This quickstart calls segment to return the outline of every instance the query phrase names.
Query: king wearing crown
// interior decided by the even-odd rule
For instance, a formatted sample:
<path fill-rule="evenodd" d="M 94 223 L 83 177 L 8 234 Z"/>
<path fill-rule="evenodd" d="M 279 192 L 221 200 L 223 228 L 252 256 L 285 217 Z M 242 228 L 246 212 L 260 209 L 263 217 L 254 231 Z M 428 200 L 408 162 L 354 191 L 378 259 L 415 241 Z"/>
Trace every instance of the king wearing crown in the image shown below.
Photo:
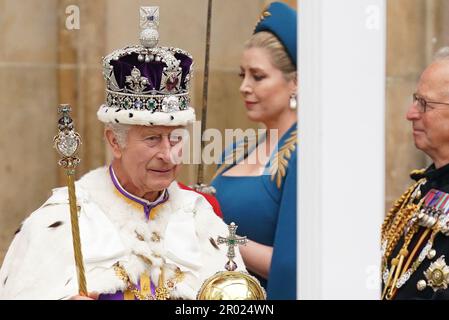
<path fill-rule="evenodd" d="M 206 199 L 194 191 L 181 189 L 175 179 L 180 166 L 175 159 L 182 153 L 183 128 L 195 120 L 194 110 L 190 106 L 189 85 L 192 75 L 193 56 L 182 49 L 158 46 L 159 7 L 143 7 L 140 12 L 141 44 L 114 51 L 103 59 L 103 70 L 106 83 L 106 102 L 97 112 L 98 119 L 105 124 L 105 138 L 113 156 L 112 164 L 91 171 L 74 184 L 76 195 L 70 195 L 70 187 L 54 189 L 51 197 L 22 223 L 8 251 L 0 271 L 0 299 L 68 299 L 78 295 L 80 282 L 78 263 L 83 265 L 83 276 L 89 293 L 96 293 L 99 299 L 136 300 L 194 299 L 203 282 L 226 263 L 226 249 L 219 248 L 213 238 L 226 232 L 227 226 L 215 213 Z M 59 128 L 68 131 L 54 141 L 60 153 L 67 156 L 77 149 L 79 137 L 72 132 L 73 124 L 67 113 L 70 108 L 63 106 Z M 69 213 L 73 208 L 78 217 L 80 242 L 72 246 L 71 217 Z M 82 261 L 74 261 L 74 249 L 78 245 L 82 250 Z M 244 264 L 237 249 L 235 261 L 244 271 Z"/>

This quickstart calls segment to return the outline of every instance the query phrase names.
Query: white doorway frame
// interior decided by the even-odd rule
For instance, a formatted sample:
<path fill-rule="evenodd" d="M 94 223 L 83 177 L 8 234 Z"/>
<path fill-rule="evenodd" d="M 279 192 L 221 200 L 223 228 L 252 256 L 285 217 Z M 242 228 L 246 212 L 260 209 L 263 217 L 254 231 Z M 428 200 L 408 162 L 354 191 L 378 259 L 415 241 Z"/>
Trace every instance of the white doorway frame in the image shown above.
<path fill-rule="evenodd" d="M 380 228 L 384 213 L 385 183 L 385 118 L 386 0 L 298 0 L 299 30 L 299 129 L 298 270 L 298 299 L 378 299 L 380 295 Z"/>

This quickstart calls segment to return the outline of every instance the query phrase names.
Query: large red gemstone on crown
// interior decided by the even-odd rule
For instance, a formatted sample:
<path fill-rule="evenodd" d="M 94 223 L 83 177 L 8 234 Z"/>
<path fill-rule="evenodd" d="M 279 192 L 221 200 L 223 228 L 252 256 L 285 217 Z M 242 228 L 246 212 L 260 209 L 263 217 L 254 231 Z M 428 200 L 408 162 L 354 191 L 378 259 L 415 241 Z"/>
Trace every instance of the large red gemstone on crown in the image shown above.
<path fill-rule="evenodd" d="M 177 85 L 179 81 L 179 78 L 169 77 L 166 82 L 166 84 L 165 86 L 168 91 L 172 91 Z"/>

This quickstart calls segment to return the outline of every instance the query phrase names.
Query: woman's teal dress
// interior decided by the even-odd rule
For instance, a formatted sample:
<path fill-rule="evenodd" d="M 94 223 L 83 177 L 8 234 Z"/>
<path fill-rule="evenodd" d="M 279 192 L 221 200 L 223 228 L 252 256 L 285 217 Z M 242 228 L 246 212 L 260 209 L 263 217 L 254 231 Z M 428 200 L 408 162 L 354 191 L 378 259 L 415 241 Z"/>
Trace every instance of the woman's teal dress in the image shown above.
<path fill-rule="evenodd" d="M 297 182 L 296 176 L 297 164 L 297 124 L 295 123 L 280 139 L 277 150 L 271 155 L 270 160 L 265 167 L 264 174 L 260 176 L 224 176 L 223 174 L 247 156 L 257 145 L 251 146 L 244 142 L 236 143 L 223 154 L 222 161 L 212 182 L 217 191 L 216 196 L 220 204 L 225 222 L 229 223 L 234 222 L 238 225 L 237 234 L 245 236 L 256 242 L 273 247 L 273 256 L 268 281 L 258 277 L 262 284 L 267 290 L 268 299 L 296 299 L 296 223 L 297 211 L 296 202 L 297 194 L 296 190 Z M 227 163 L 229 159 L 234 159 L 234 163 Z M 239 152 L 244 149 L 247 152 Z"/>

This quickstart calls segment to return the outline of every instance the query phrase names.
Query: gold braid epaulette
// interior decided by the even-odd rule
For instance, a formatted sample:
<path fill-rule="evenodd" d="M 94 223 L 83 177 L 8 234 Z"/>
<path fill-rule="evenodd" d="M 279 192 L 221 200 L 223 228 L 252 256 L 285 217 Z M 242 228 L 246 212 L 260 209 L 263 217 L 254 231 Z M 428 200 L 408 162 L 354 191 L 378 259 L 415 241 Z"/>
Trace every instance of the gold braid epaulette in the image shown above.
<path fill-rule="evenodd" d="M 419 180 L 410 186 L 395 202 L 393 206 L 389 211 L 386 216 L 382 225 L 381 233 L 382 235 L 382 239 L 383 239 L 388 226 L 391 224 L 391 221 L 395 215 L 403 206 L 406 200 L 408 200 L 411 195 L 416 188 L 418 186 L 422 183 L 422 179 L 419 179 Z M 410 177 L 413 177 L 411 178 L 422 176 L 422 175 L 425 171 L 425 169 L 415 169 L 410 172 Z"/>
<path fill-rule="evenodd" d="M 422 178 L 408 188 L 400 198 L 396 200 L 393 206 L 387 214 L 382 225 L 381 234 L 382 243 L 386 242 L 386 245 L 383 258 L 385 263 L 388 258 L 397 244 L 400 237 L 403 233 L 406 227 L 408 222 L 416 211 L 419 209 L 417 204 L 413 203 L 413 199 L 411 197 L 415 190 L 421 186 L 427 179 Z M 419 194 L 416 198 L 420 198 Z"/>
<path fill-rule="evenodd" d="M 394 298 L 398 290 L 408 279 L 413 272 L 415 272 L 420 262 L 419 260 L 412 261 L 418 249 L 427 234 L 425 231 L 411 252 L 409 246 L 413 238 L 418 231 L 417 215 L 423 204 L 425 197 L 422 197 L 421 190 L 421 186 L 425 184 L 427 180 L 424 174 L 426 170 L 413 170 L 410 175 L 416 182 L 406 190 L 406 191 L 394 204 L 386 216 L 382 226 L 382 276 L 384 284 L 382 295 L 382 299 L 390 300 Z M 395 257 L 390 259 L 399 242 L 403 236 L 403 242 Z"/>
<path fill-rule="evenodd" d="M 416 170 L 412 170 L 409 175 L 412 179 L 416 180 L 416 179 L 420 180 L 418 179 L 423 175 L 426 170 L 427 169 L 414 169 Z"/>

